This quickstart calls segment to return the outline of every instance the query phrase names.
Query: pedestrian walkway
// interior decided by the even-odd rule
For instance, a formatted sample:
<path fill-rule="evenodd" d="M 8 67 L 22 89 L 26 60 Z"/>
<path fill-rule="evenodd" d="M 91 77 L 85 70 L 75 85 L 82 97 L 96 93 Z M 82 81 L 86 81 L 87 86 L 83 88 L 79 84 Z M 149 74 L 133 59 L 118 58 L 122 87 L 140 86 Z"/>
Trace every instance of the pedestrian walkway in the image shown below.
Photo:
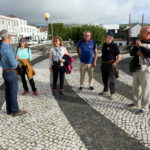
<path fill-rule="evenodd" d="M 80 138 L 74 130 L 59 107 L 57 102 L 51 93 L 49 79 L 48 61 L 49 60 L 45 60 L 38 64 L 34 67 L 36 71 L 35 82 L 39 92 L 39 96 L 33 96 L 31 92 L 29 95 L 23 96 L 19 93 L 18 99 L 20 108 L 29 111 L 26 115 L 18 117 L 13 117 L 6 115 L 5 104 L 3 105 L 2 110 L 0 114 L 0 147 L 6 150 L 86 150 L 84 143 L 80 139 Z M 23 91 L 22 85 L 20 81 L 19 84 L 19 92 Z"/>
<path fill-rule="evenodd" d="M 132 103 L 131 98 L 127 98 L 129 95 L 127 94 L 131 92 L 132 92 L 131 89 L 132 77 L 124 72 L 120 70 L 120 77 L 118 80 L 121 84 L 118 85 L 117 89 L 124 92 L 124 95 L 122 95 L 119 93 L 117 93 L 118 98 L 115 100 L 110 100 L 110 97 L 106 97 L 98 95 L 99 92 L 103 90 L 102 82 L 100 81 L 101 77 L 100 72 L 100 67 L 98 64 L 96 71 L 99 72 L 98 78 L 100 78 L 98 80 L 94 80 L 94 86 L 95 90 L 93 91 L 88 90 L 88 79 L 86 75 L 85 86 L 87 88 L 83 88 L 82 92 L 78 90 L 79 86 L 79 76 L 80 78 L 79 71 L 79 61 L 76 61 L 74 64 L 73 74 L 67 76 L 67 81 L 68 79 L 69 85 L 74 88 L 73 89 L 80 97 L 97 111 L 101 114 L 102 114 L 112 122 L 122 129 L 132 137 L 136 138 L 137 139 L 147 147 L 150 147 L 150 113 L 148 113 L 143 116 L 141 116 L 135 115 L 135 109 L 129 109 L 126 105 Z M 126 86 L 126 88 L 125 89 L 122 87 Z M 125 95 L 127 95 L 127 97 Z"/>
<path fill-rule="evenodd" d="M 146 147 L 150 147 L 149 133 L 150 129 L 148 123 L 150 115 L 144 116 L 138 116 L 134 115 L 134 110 L 130 110 L 125 106 L 132 101 L 125 96 L 118 93 L 119 99 L 112 101 L 107 97 L 98 96 L 98 92 L 102 89 L 100 78 L 99 65 L 97 68 L 94 82 L 95 90 L 91 91 L 86 88 L 81 91 L 78 90 L 79 82 L 79 61 L 77 61 L 73 64 L 74 68 L 72 74 L 66 76 L 67 80 L 65 83 L 65 96 L 58 95 L 53 98 L 50 87 L 50 74 L 48 69 L 49 61 L 48 59 L 44 60 L 44 57 L 41 57 L 41 62 L 35 65 L 36 75 L 34 80 L 40 94 L 37 96 L 32 95 L 32 92 L 24 97 L 20 94 L 23 89 L 20 81 L 19 84 L 19 95 L 18 97 L 20 108 L 28 111 L 28 113 L 23 116 L 13 118 L 13 117 L 6 115 L 5 104 L 4 104 L 0 113 L 0 148 L 7 150 L 118 150 L 147 150 L 140 142 L 144 144 Z M 128 79 L 132 79 L 132 77 L 121 71 L 121 76 L 119 80 L 122 84 L 121 85 L 125 84 L 130 87 L 132 81 L 125 81 Z M 127 133 L 132 137 L 136 138 L 137 140 L 129 137 Z M 34 62 L 40 61 L 38 57 Z M 85 86 L 87 86 L 87 77 L 86 79 Z M 125 92 L 129 92 L 127 88 Z"/>

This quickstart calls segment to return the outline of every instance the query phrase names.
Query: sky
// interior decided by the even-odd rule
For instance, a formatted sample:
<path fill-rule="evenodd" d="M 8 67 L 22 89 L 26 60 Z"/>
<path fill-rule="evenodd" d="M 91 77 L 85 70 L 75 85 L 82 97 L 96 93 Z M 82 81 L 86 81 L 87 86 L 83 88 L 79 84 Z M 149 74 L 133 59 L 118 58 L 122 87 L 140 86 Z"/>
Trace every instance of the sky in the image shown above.
<path fill-rule="evenodd" d="M 141 23 L 142 18 L 142 14 L 144 14 L 144 22 L 146 23 L 150 23 L 150 0 L 0 0 L 0 15 L 4 15 L 13 14 L 17 16 L 25 19 L 31 24 L 41 24 L 45 23 L 44 14 L 45 13 L 49 13 L 50 15 L 49 22 L 61 22 L 67 24 L 121 24 L 128 23 L 129 21 L 129 15 L 131 12 L 131 22 L 135 23 L 137 22 Z"/>

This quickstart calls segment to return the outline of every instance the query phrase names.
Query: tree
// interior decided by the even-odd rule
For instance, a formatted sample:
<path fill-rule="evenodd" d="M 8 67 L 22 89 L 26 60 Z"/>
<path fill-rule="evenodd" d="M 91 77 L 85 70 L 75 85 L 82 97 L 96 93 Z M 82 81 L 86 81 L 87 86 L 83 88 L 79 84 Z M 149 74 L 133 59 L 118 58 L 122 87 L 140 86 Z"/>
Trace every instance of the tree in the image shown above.
<path fill-rule="evenodd" d="M 54 37 L 57 36 L 63 37 L 62 38 L 63 40 L 67 40 L 71 39 L 72 40 L 76 43 L 81 39 L 83 38 L 83 32 L 88 31 L 90 31 L 92 34 L 92 39 L 98 44 L 102 44 L 104 42 L 103 37 L 105 33 L 105 29 L 103 29 L 103 28 L 99 26 L 90 25 L 74 26 L 76 27 L 68 26 L 69 27 L 63 25 L 65 24 L 62 23 L 54 23 L 53 26 L 53 31 Z M 49 23 L 49 34 L 51 34 L 51 26 Z"/>

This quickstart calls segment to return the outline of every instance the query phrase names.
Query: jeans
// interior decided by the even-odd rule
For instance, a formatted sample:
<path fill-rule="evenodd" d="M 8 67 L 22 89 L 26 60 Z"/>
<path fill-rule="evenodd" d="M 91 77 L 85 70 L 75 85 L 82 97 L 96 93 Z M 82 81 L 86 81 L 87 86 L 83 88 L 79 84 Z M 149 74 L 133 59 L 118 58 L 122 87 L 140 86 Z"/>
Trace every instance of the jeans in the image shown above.
<path fill-rule="evenodd" d="M 102 63 L 101 68 L 102 75 L 102 79 L 104 86 L 104 90 L 102 91 L 107 92 L 108 92 L 108 88 L 110 87 L 110 93 L 113 94 L 115 93 L 115 74 L 114 69 L 112 65 L 112 63 Z"/>
<path fill-rule="evenodd" d="M 27 82 L 25 77 L 26 73 L 26 67 L 24 66 L 20 68 L 19 67 L 19 71 L 21 78 L 24 90 L 27 91 L 28 91 L 28 89 Z M 34 79 L 33 78 L 31 79 L 28 78 L 30 84 L 33 92 L 35 92 L 37 90 L 35 86 Z"/>
<path fill-rule="evenodd" d="M 17 113 L 19 110 L 17 99 L 18 87 L 18 80 L 17 75 L 15 70 L 13 71 L 3 71 L 3 75 L 5 88 L 5 92 L 6 106 L 7 113 L 10 114 L 12 113 L 13 115 Z"/>

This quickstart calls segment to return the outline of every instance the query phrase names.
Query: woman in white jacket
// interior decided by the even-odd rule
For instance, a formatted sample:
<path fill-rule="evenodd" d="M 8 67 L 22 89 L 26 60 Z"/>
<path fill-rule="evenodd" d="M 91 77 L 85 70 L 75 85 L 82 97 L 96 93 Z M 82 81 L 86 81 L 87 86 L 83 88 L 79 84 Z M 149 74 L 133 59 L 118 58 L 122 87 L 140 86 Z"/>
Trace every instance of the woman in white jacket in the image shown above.
<path fill-rule="evenodd" d="M 57 83 L 58 77 L 59 75 L 60 83 L 60 94 L 63 95 L 64 79 L 65 73 L 65 69 L 64 65 L 65 59 L 62 59 L 65 54 L 68 54 L 68 52 L 66 48 L 62 46 L 62 41 L 61 37 L 58 37 L 58 36 L 53 39 L 53 45 L 54 45 L 50 50 L 50 56 L 49 54 L 50 62 L 50 72 L 52 72 L 53 76 L 53 94 L 55 95 L 57 91 Z"/>

